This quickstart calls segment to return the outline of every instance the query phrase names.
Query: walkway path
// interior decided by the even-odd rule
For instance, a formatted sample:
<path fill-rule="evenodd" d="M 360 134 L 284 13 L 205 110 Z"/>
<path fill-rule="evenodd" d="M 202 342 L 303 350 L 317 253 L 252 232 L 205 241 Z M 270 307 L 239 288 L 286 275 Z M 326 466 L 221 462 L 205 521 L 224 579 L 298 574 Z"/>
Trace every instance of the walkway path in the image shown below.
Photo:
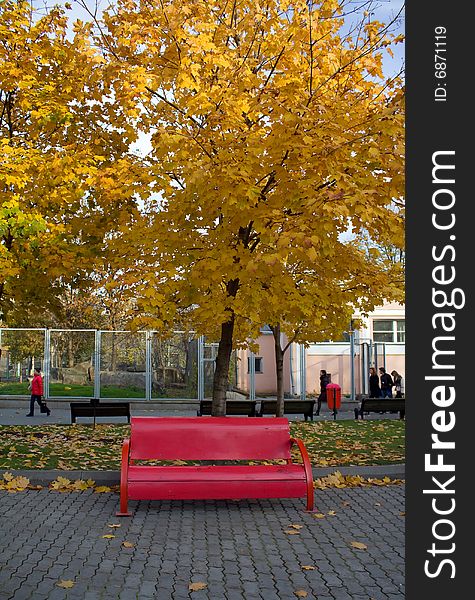
<path fill-rule="evenodd" d="M 117 518 L 118 495 L 91 492 L 65 493 L 43 490 L 10 494 L 0 491 L 0 527 L 2 534 L 0 545 L 0 600 L 57 600 L 62 599 L 103 600 L 186 600 L 292 600 L 300 589 L 308 600 L 403 600 L 404 593 L 404 485 L 380 487 L 318 490 L 315 503 L 325 518 L 318 518 L 305 512 L 302 500 L 130 502 L 135 511 L 133 518 Z M 207 584 L 203 590 L 191 592 L 188 588 L 191 583 Z M 71 589 L 63 589 L 57 586 L 62 580 L 75 582 Z M 130 542 L 133 547 L 124 547 L 122 542 Z"/>

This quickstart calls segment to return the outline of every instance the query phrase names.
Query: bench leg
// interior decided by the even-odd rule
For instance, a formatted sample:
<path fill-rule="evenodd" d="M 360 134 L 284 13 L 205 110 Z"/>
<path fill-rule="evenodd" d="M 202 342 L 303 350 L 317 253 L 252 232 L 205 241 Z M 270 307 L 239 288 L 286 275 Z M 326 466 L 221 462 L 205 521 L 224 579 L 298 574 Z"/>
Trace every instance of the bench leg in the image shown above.
<path fill-rule="evenodd" d="M 127 482 L 121 482 L 120 489 L 120 511 L 116 512 L 116 516 L 124 517 L 133 516 L 128 510 L 128 491 Z"/>
<path fill-rule="evenodd" d="M 306 511 L 309 512 L 314 512 L 314 494 L 313 481 L 309 481 L 311 482 L 307 482 L 307 502 Z"/>

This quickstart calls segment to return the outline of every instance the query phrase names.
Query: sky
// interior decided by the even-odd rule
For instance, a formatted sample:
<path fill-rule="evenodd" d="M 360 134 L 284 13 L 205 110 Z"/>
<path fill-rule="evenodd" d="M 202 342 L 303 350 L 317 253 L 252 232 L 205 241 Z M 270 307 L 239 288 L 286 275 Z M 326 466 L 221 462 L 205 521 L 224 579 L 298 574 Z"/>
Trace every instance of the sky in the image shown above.
<path fill-rule="evenodd" d="M 70 8 L 67 13 L 71 22 L 73 22 L 77 19 L 84 21 L 90 21 L 91 17 L 88 12 L 80 3 L 85 2 L 91 12 L 97 11 L 98 15 L 111 4 L 111 0 L 56 0 L 55 4 L 64 5 L 68 4 Z M 368 17 L 386 23 L 391 22 L 401 10 L 404 5 L 404 0 L 373 0 L 371 10 Z M 400 43 L 393 48 L 394 55 L 392 58 L 389 53 L 385 52 L 383 58 L 383 71 L 386 77 L 390 77 L 396 75 L 404 66 L 404 43 Z M 139 141 L 131 150 L 142 155 L 147 155 L 151 148 L 149 139 L 141 135 Z M 396 36 L 404 32 L 404 12 L 395 24 L 392 30 Z M 348 21 L 348 27 L 351 28 L 351 23 L 359 20 L 362 14 L 351 14 L 347 17 Z M 349 0 L 348 7 L 355 8 L 365 3 L 365 0 Z M 33 0 L 33 3 L 39 8 L 44 5 L 45 0 Z"/>
<path fill-rule="evenodd" d="M 404 5 L 404 0 L 374 0 L 370 15 L 375 19 L 388 24 L 399 12 Z M 404 43 L 400 43 L 394 49 L 394 57 L 390 57 L 389 53 L 385 53 L 383 64 L 384 74 L 389 77 L 399 72 L 404 64 Z M 69 12 L 70 17 L 73 21 L 78 18 L 84 21 L 90 20 L 90 17 L 85 9 L 81 7 L 77 0 L 57 0 L 57 3 L 63 5 L 69 1 L 71 8 Z M 106 8 L 110 4 L 110 0 L 83 0 L 92 11 L 97 6 L 98 12 Z M 404 33 L 404 12 L 395 27 L 394 32 L 396 35 Z M 362 4 L 363 0 L 350 0 L 349 5 L 358 6 Z M 36 0 L 36 4 L 41 5 L 40 1 Z M 347 18 L 354 20 L 354 15 Z"/>

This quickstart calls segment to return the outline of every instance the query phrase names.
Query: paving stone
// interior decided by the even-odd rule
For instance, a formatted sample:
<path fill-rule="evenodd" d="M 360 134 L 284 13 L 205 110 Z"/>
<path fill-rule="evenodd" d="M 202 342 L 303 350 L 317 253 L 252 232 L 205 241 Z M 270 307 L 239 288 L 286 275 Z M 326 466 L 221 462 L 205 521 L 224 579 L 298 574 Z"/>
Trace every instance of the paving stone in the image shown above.
<path fill-rule="evenodd" d="M 0 574 L 0 600 L 53 600 L 66 598 L 70 600 L 144 600 L 150 599 L 190 600 L 290 600 L 298 588 L 308 591 L 307 600 L 367 600 L 371 597 L 381 600 L 404 600 L 404 519 L 390 518 L 404 507 L 404 485 L 379 487 L 318 490 L 317 500 L 320 511 L 337 510 L 338 518 L 317 520 L 304 512 L 302 499 L 241 501 L 132 502 L 135 513 L 131 519 L 121 521 L 122 527 L 116 539 L 108 540 L 99 537 L 108 532 L 107 524 L 113 522 L 117 503 L 117 496 L 95 494 L 89 490 L 76 494 L 57 494 L 47 490 L 22 492 L 16 496 L 16 502 L 6 493 L 0 491 L 0 528 L 7 532 L 0 540 L 0 562 L 5 566 Z M 304 525 L 299 535 L 291 536 L 283 532 L 292 522 Z M 191 595 L 187 586 L 192 582 L 207 582 L 207 588 Z M 72 579 L 76 585 L 69 590 L 63 590 L 55 585 L 60 579 Z M 351 548 L 351 541 L 362 541 L 369 547 L 365 552 Z M 135 546 L 130 551 L 121 547 L 122 540 L 131 541 Z M 302 571 L 302 565 L 316 565 L 314 571 Z M 343 500 L 351 505 L 342 507 Z"/>

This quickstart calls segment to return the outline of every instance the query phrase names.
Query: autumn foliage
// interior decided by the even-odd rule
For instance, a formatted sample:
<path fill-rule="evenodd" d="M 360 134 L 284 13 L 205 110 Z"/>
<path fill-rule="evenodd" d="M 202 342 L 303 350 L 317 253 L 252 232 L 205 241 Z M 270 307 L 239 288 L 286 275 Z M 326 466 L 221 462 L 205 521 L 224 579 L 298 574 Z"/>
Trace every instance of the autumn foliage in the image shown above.
<path fill-rule="evenodd" d="M 49 39 L 57 71 L 21 70 L 15 80 L 28 75 L 38 78 L 37 95 L 50 87 L 54 105 L 43 99 L 42 109 L 49 120 L 57 112 L 58 120 L 48 126 L 58 141 L 43 144 L 35 163 L 24 157 L 46 125 L 24 118 L 22 144 L 4 128 L 4 144 L 9 147 L 8 169 L 19 163 L 29 172 L 6 183 L 3 210 L 19 211 L 36 228 L 29 234 L 8 216 L 0 219 L 3 238 L 0 257 L 7 270 L 3 285 L 10 299 L 20 272 L 15 247 L 30 256 L 19 239 L 38 240 L 36 252 L 59 252 L 59 262 L 113 252 L 119 280 L 132 293 L 140 312 L 134 326 L 167 330 L 175 323 L 219 341 L 214 383 L 213 415 L 223 415 L 231 350 L 258 336 L 259 327 L 268 322 L 276 333 L 276 359 L 282 358 L 281 332 L 290 341 L 308 342 L 331 337 L 346 329 L 355 307 L 365 313 L 385 299 L 403 300 L 403 274 L 399 265 L 384 259 L 377 244 L 403 247 L 404 123 L 404 89 L 400 76 L 384 77 L 381 58 L 400 39 L 391 37 L 390 28 L 361 13 L 354 27 L 348 26 L 345 2 L 289 0 L 166 0 L 159 2 L 121 0 L 91 28 L 76 26 L 76 41 L 64 44 L 64 17 L 57 13 Z M 140 134 L 151 146 L 140 160 L 129 146 Z M 369 237 L 376 244 L 367 252 L 357 240 Z M 68 73 L 82 83 L 67 92 Z M 21 108 L 21 87 L 12 97 Z M 35 99 L 23 100 L 29 115 Z M 51 180 L 56 160 L 62 172 Z M 44 267 L 51 282 L 58 274 Z M 84 210 L 92 222 L 84 227 Z M 83 102 L 86 90 L 94 102 Z"/>

